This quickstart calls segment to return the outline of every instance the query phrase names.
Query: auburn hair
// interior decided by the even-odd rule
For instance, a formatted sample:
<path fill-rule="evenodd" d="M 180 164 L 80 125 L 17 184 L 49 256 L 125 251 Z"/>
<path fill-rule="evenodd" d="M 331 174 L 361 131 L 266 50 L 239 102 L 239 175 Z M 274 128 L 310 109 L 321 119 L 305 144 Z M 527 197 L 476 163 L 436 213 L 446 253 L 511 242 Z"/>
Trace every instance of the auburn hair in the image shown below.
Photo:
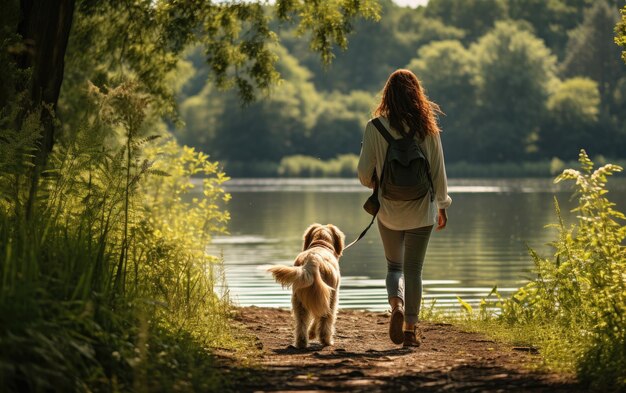
<path fill-rule="evenodd" d="M 409 126 L 409 130 L 416 132 L 420 139 L 424 139 L 429 134 L 433 135 L 440 132 L 436 119 L 435 113 L 443 113 L 438 105 L 427 98 L 417 77 L 414 73 L 406 69 L 398 69 L 390 75 L 383 89 L 381 101 L 374 112 L 374 116 L 382 116 L 388 119 L 392 127 L 406 137 L 405 124 Z"/>

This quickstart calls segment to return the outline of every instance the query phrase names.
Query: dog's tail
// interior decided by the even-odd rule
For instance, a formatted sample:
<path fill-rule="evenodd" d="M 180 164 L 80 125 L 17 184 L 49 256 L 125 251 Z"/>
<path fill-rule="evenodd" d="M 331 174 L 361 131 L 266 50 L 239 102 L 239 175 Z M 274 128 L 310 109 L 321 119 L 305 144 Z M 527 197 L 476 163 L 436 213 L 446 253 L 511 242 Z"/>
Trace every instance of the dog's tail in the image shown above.
<path fill-rule="evenodd" d="M 307 263 L 302 266 L 278 266 L 268 269 L 272 274 L 277 282 L 286 287 L 291 286 L 294 291 L 300 290 L 298 294 L 298 298 L 305 308 L 311 312 L 316 318 L 331 314 L 331 297 L 334 289 L 325 283 L 322 278 L 317 263 Z"/>

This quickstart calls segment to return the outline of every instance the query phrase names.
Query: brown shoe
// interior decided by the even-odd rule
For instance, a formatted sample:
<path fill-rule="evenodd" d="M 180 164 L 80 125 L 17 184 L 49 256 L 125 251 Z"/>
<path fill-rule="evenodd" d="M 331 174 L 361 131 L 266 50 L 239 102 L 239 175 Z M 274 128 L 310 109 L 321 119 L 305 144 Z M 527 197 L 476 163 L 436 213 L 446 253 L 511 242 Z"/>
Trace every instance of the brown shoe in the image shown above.
<path fill-rule="evenodd" d="M 403 341 L 403 347 L 419 347 L 421 344 L 421 331 L 417 328 L 413 329 L 415 330 L 405 330 L 403 333 L 404 338 Z"/>
<path fill-rule="evenodd" d="M 394 344 L 399 344 L 403 343 L 404 337 L 403 331 L 404 315 L 404 311 L 403 306 L 397 306 L 392 310 L 390 318 L 389 329 L 389 336 L 391 340 Z"/>

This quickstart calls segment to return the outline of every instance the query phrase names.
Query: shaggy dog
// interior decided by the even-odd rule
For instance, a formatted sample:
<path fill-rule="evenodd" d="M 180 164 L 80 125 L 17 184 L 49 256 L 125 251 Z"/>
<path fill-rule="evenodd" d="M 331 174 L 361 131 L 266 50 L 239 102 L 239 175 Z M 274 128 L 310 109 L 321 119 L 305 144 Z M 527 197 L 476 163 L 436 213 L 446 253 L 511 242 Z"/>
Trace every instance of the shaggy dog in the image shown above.
<path fill-rule="evenodd" d="M 312 225 L 305 231 L 303 250 L 296 258 L 293 266 L 277 266 L 269 269 L 277 282 L 286 287 L 292 286 L 292 306 L 295 323 L 295 347 L 300 348 L 306 348 L 308 344 L 308 339 L 314 339 L 317 335 L 321 343 L 325 346 L 333 345 L 334 326 L 336 318 L 340 275 L 338 260 L 344 248 L 345 235 L 336 227 L 330 224 L 322 225 L 317 223 Z"/>

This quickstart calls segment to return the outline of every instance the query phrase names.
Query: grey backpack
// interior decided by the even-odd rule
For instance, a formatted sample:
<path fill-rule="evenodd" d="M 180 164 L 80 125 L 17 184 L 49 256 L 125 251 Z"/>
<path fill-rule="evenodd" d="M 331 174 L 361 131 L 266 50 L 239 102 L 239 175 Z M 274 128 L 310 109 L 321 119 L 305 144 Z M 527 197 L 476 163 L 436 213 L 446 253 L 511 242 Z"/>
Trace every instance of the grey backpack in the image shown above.
<path fill-rule="evenodd" d="M 415 130 L 412 130 L 409 134 L 398 139 L 394 139 L 377 117 L 371 121 L 377 129 L 389 144 L 382 170 L 380 187 L 383 197 L 389 200 L 402 201 L 420 200 L 430 192 L 430 200 L 434 201 L 434 193 L 428 160 L 419 146 L 415 138 Z"/>

